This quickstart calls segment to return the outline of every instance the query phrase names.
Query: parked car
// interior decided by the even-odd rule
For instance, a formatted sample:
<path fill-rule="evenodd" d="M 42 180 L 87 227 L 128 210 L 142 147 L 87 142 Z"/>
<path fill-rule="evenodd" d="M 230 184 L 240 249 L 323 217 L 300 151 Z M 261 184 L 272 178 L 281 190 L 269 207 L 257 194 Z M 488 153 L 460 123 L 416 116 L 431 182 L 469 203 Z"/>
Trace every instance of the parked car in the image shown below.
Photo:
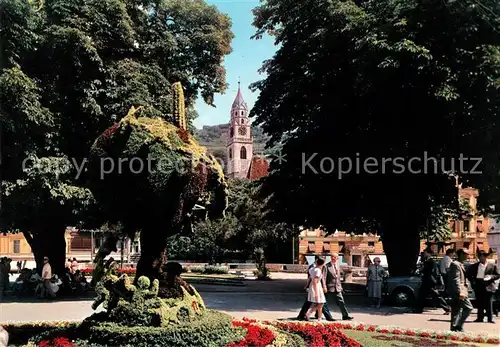
<path fill-rule="evenodd" d="M 389 277 L 384 280 L 383 290 L 383 294 L 386 300 L 388 300 L 391 304 L 402 307 L 410 307 L 414 305 L 421 285 L 421 276 L 418 269 L 411 276 L 403 276 Z M 475 307 L 475 294 L 472 288 L 469 285 L 468 289 L 469 293 L 469 298 Z M 500 298 L 497 294 L 494 300 L 496 301 L 493 306 L 498 306 Z M 444 291 L 444 287 L 439 288 L 440 292 Z M 472 264 L 465 263 L 466 268 Z"/>

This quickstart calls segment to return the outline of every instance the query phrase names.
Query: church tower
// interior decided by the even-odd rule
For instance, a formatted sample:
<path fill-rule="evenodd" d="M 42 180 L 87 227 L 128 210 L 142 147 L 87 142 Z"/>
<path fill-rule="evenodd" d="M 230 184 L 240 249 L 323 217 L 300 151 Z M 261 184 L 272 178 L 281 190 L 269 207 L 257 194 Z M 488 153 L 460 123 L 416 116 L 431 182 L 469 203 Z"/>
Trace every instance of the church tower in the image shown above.
<path fill-rule="evenodd" d="M 238 91 L 231 109 L 231 113 L 227 146 L 227 156 L 228 160 L 226 173 L 229 178 L 246 178 L 253 158 L 253 139 L 251 133 L 251 129 L 248 116 L 248 106 L 244 100 L 241 91 L 240 84 L 238 81 Z"/>

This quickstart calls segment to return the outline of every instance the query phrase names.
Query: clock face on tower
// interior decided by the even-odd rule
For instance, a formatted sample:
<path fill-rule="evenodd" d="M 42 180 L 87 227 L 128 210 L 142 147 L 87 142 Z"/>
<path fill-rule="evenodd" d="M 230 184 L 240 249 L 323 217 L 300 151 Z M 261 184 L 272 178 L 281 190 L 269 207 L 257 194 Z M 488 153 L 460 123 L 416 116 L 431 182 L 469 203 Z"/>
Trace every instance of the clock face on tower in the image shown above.
<path fill-rule="evenodd" d="M 241 136 L 245 136 L 247 134 L 247 130 L 246 127 L 239 127 L 238 132 Z"/>

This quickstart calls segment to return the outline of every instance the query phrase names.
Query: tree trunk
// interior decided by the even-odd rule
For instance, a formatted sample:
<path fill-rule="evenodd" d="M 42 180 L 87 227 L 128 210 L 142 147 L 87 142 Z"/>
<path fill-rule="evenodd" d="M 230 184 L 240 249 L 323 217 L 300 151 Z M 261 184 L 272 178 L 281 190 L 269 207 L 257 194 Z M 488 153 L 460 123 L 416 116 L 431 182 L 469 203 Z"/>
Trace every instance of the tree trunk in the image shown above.
<path fill-rule="evenodd" d="M 166 250 L 167 238 L 159 235 L 157 230 L 151 230 L 147 229 L 142 231 L 140 235 L 141 255 L 140 259 L 137 265 L 137 270 L 134 282 L 135 285 L 140 276 L 146 276 L 153 280 L 157 277 L 160 269 L 166 262 Z"/>
<path fill-rule="evenodd" d="M 65 236 L 66 226 L 50 227 L 45 227 L 35 230 L 33 233 L 23 232 L 27 241 L 31 248 L 37 265 L 37 271 L 41 276 L 42 269 L 44 264 L 42 259 L 47 256 L 52 269 L 52 273 L 60 276 L 64 275 L 66 255 L 66 243 Z"/>
<path fill-rule="evenodd" d="M 383 225 L 383 230 L 382 239 L 384 251 L 387 257 L 389 268 L 389 272 L 391 276 L 403 276 L 410 275 L 416 268 L 416 263 L 420 250 L 420 240 L 418 227 L 410 225 L 409 226 L 407 221 L 398 223 L 396 221 Z"/>

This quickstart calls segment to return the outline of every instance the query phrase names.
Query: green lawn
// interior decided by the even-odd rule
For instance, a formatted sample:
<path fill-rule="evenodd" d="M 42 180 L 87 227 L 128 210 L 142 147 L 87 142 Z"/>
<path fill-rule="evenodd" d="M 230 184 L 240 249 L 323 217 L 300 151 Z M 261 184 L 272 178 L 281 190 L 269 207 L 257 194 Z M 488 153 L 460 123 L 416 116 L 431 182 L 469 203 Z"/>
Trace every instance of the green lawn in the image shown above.
<path fill-rule="evenodd" d="M 396 335 L 376 333 L 367 332 L 352 330 L 342 330 L 346 335 L 355 340 L 365 347 L 409 347 L 413 346 L 438 347 L 453 347 L 457 346 L 468 347 L 483 347 L 487 346 L 491 347 L 492 345 L 467 342 L 468 343 L 462 342 L 446 340 L 439 340 L 419 337 L 411 336 Z"/>

